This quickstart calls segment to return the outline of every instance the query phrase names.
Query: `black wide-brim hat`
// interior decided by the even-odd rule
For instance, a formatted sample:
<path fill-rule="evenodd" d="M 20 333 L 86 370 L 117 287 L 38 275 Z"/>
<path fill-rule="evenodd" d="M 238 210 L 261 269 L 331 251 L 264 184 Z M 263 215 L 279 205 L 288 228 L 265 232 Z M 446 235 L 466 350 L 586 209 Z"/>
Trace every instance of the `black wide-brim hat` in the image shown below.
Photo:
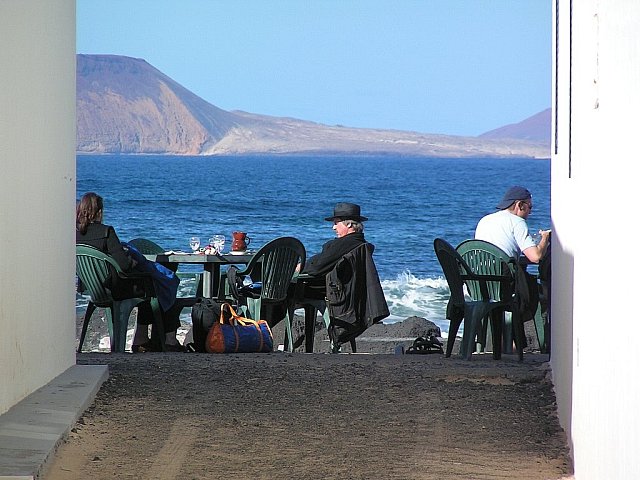
<path fill-rule="evenodd" d="M 340 202 L 335 205 L 333 213 L 333 216 L 327 217 L 325 219 L 326 221 L 345 220 L 355 220 L 360 222 L 368 220 L 368 218 L 361 215 L 361 210 L 359 205 L 351 203 L 344 202 Z"/>

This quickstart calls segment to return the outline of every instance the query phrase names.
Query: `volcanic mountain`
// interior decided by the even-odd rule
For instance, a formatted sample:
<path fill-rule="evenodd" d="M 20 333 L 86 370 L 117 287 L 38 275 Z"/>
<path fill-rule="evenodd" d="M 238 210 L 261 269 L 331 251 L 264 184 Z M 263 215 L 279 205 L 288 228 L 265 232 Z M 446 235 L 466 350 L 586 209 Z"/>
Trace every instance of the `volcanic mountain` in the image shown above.
<path fill-rule="evenodd" d="M 77 153 L 161 154 L 184 155 L 311 154 L 316 155 L 340 154 L 345 155 L 381 154 L 441 157 L 550 157 L 549 142 L 540 139 L 450 136 L 393 130 L 354 128 L 327 125 L 291 118 L 267 116 L 239 111 L 225 111 L 207 102 L 141 59 L 112 55 L 77 55 Z"/>

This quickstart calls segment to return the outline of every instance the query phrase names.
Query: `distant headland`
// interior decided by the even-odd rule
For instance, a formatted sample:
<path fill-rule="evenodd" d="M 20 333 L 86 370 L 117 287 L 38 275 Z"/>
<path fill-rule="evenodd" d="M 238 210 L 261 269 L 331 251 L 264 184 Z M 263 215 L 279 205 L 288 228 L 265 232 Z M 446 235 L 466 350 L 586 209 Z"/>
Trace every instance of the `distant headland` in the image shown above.
<path fill-rule="evenodd" d="M 205 101 L 141 59 L 112 55 L 81 55 L 77 56 L 77 153 L 85 154 L 237 155 L 393 155 L 439 157 L 519 157 L 550 158 L 550 108 L 516 124 L 501 127 L 476 137 L 453 136 L 393 130 L 354 128 L 335 125 L 331 126 L 293 118 L 275 117 L 239 111 L 225 111 Z"/>

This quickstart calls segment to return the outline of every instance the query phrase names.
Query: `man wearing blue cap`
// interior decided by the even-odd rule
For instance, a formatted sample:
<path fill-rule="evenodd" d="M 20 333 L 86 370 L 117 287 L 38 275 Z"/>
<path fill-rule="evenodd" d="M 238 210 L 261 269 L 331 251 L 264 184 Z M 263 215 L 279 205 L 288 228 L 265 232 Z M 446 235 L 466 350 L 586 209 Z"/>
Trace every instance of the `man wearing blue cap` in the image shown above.
<path fill-rule="evenodd" d="M 526 281 L 518 286 L 518 281 L 515 289 L 524 288 L 528 289 L 528 297 L 539 299 L 543 318 L 545 319 L 545 332 L 549 329 L 549 293 L 551 279 L 550 268 L 550 254 L 549 243 L 551 230 L 539 230 L 540 240 L 537 245 L 529 233 L 528 226 L 526 220 L 533 209 L 532 196 L 527 189 L 521 186 L 511 186 L 496 207 L 498 211 L 487 215 L 480 220 L 476 228 L 475 239 L 487 241 L 495 245 L 512 257 L 518 259 L 521 253 L 532 263 L 540 263 L 540 272 L 541 288 L 538 289 L 537 280 L 522 268 Z M 542 352 L 548 352 L 549 346 L 549 334 L 545 333 L 545 344 L 540 346 Z M 530 302 L 531 315 L 535 315 L 536 304 Z M 537 297 L 532 297 L 537 293 Z"/>
<path fill-rule="evenodd" d="M 537 244 L 529 233 L 528 226 L 526 220 L 533 209 L 532 195 L 526 188 L 519 186 L 511 186 L 496 207 L 499 211 L 487 215 L 480 220 L 476 228 L 475 235 L 476 239 L 487 241 L 497 246 L 510 256 L 517 259 L 522 252 L 531 263 L 539 263 L 548 249 L 550 230 L 540 230 L 540 242 Z"/>

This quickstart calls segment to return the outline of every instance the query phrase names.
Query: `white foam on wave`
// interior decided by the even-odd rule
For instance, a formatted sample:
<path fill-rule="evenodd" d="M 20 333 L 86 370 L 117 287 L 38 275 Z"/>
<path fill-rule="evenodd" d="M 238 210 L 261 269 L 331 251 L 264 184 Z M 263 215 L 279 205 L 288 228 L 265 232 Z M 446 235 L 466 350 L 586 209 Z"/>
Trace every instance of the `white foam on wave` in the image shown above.
<path fill-rule="evenodd" d="M 445 317 L 447 302 L 449 298 L 449 289 L 446 280 L 442 277 L 431 278 L 433 277 L 422 278 L 414 276 L 410 271 L 405 270 L 392 280 L 382 280 L 382 286 L 391 316 L 384 323 L 393 323 L 414 316 L 425 318 L 437 324 L 445 334 L 448 330 L 449 322 Z"/>
<path fill-rule="evenodd" d="M 178 292 L 177 297 L 186 296 L 194 296 L 197 288 L 197 281 L 198 277 L 189 275 L 190 276 L 184 275 L 180 275 L 180 283 L 178 287 Z"/>

